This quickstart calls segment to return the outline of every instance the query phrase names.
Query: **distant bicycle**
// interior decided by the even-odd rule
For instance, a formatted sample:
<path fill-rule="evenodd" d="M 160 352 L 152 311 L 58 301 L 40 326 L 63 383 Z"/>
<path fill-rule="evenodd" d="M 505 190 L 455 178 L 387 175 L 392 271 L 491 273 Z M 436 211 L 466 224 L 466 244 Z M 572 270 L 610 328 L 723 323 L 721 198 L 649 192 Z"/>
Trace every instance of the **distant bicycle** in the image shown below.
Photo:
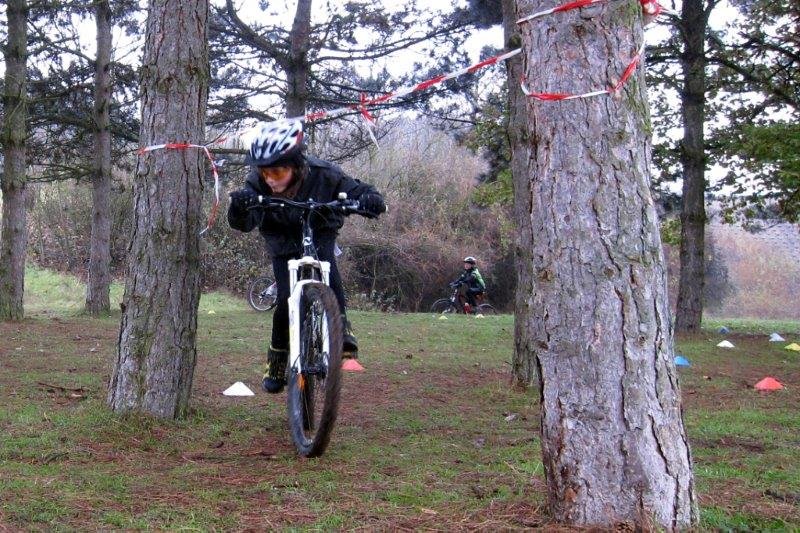
<path fill-rule="evenodd" d="M 250 285 L 248 291 L 248 301 L 251 307 L 255 310 L 261 312 L 272 310 L 277 305 L 277 284 L 273 279 L 267 276 L 262 276 L 255 279 Z"/>
<path fill-rule="evenodd" d="M 485 302 L 483 295 L 476 295 L 476 305 L 472 306 L 468 303 L 464 291 L 464 284 L 456 281 L 449 284 L 453 291 L 450 297 L 440 299 L 434 302 L 431 307 L 431 312 L 437 314 L 459 313 L 470 314 L 495 315 L 498 311 L 490 304 Z"/>

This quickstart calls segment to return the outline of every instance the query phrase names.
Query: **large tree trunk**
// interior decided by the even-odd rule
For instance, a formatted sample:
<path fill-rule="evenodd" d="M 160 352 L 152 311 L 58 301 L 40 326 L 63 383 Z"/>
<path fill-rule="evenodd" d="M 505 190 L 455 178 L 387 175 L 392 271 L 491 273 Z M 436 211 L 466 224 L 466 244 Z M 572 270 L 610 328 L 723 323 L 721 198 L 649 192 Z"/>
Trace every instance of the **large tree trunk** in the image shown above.
<path fill-rule="evenodd" d="M 649 189 L 650 122 L 643 71 L 640 66 L 619 96 L 557 102 L 526 102 L 529 158 L 525 175 L 517 177 L 517 194 L 528 194 L 529 211 L 519 226 L 530 246 L 524 279 L 529 305 L 518 308 L 516 317 L 531 338 L 525 345 L 539 369 L 542 404 L 541 421 L 543 460 L 550 508 L 554 519 L 571 524 L 609 526 L 618 522 L 655 523 L 667 528 L 689 527 L 697 522 L 691 458 L 682 418 L 680 393 L 673 358 L 673 343 L 664 264 L 655 210 Z M 620 75 L 643 41 L 640 2 L 629 0 L 556 15 L 522 26 L 525 73 L 533 90 L 556 92 L 583 91 L 608 86 L 611 77 Z M 544 7 L 540 2 L 519 0 L 518 13 L 527 14 Z"/>
<path fill-rule="evenodd" d="M 308 84 L 309 68 L 307 55 L 310 45 L 310 15 L 312 0 L 299 0 L 297 6 L 290 37 L 290 50 L 288 60 L 284 66 L 287 77 L 288 88 L 286 98 L 286 112 L 289 117 L 303 116 L 306 112 L 308 97 Z"/>
<path fill-rule="evenodd" d="M 684 48 L 681 58 L 684 80 L 681 102 L 684 126 L 684 135 L 681 147 L 681 160 L 683 168 L 683 190 L 681 220 L 680 273 L 676 315 L 676 332 L 696 332 L 700 329 L 702 317 L 705 279 L 704 235 L 706 220 L 704 197 L 706 186 L 704 173 L 706 164 L 704 133 L 706 81 L 705 74 L 706 61 L 704 48 L 707 19 L 702 0 L 684 0 L 682 5 L 681 32 Z"/>
<path fill-rule="evenodd" d="M 509 116 L 508 133 L 511 150 L 511 169 L 514 180 L 515 199 L 514 208 L 517 230 L 516 245 L 517 285 L 515 307 L 517 315 L 515 322 L 515 347 L 512 364 L 512 377 L 513 385 L 518 388 L 526 388 L 532 386 L 538 378 L 537 368 L 534 359 L 530 356 L 532 349 L 530 332 L 525 326 L 524 317 L 531 316 L 533 281 L 528 267 L 531 263 L 531 255 L 532 246 L 529 214 L 531 210 L 530 182 L 527 175 L 527 163 L 530 152 L 526 135 L 525 95 L 521 90 L 518 80 L 522 79 L 523 67 L 522 55 L 518 55 L 506 61 L 508 77 L 508 98 Z M 521 44 L 515 0 L 502 0 L 504 38 L 506 50 L 519 48 Z"/>
<path fill-rule="evenodd" d="M 110 64 L 112 41 L 109 0 L 98 0 L 95 6 L 95 11 L 97 34 L 97 49 L 95 71 L 95 100 L 94 105 L 95 145 L 93 187 L 92 191 L 93 207 L 92 226 L 86 298 L 86 310 L 91 314 L 96 315 L 110 311 L 109 289 L 110 285 L 110 246 L 111 228 L 110 205 L 111 181 L 111 139 L 109 113 L 111 98 Z"/>
<path fill-rule="evenodd" d="M 139 157 L 134 190 L 134 217 L 117 359 L 109 387 L 108 402 L 115 412 L 141 411 L 167 418 L 182 416 L 188 405 L 196 356 L 196 330 L 199 295 L 199 232 L 201 228 L 201 195 L 204 161 L 201 150 L 157 150 Z M 144 146 L 171 141 L 196 142 L 203 138 L 209 73 L 207 38 L 208 0 L 160 0 L 149 5 L 142 76 L 142 120 L 140 139 Z"/>
<path fill-rule="evenodd" d="M 5 116 L 2 132 L 2 144 L 4 152 L 2 183 L 2 228 L 0 232 L 0 320 L 21 320 L 23 316 L 24 275 L 27 239 L 26 212 L 26 132 L 27 110 L 27 77 L 26 70 L 27 48 L 27 6 L 25 1 L 9 0 L 6 9 L 8 24 L 8 40 L 3 49 L 5 61 L 5 88 L 3 105 Z"/>

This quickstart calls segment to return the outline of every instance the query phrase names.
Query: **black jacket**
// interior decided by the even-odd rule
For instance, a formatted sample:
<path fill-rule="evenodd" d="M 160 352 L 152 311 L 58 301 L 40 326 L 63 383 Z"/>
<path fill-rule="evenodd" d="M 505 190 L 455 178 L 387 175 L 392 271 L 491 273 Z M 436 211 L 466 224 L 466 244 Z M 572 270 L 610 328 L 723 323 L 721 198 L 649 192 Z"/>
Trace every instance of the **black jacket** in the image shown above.
<path fill-rule="evenodd" d="M 230 227 L 247 233 L 257 226 L 265 240 L 272 256 L 298 255 L 302 250 L 302 227 L 303 211 L 290 207 L 266 210 L 239 210 L 230 205 L 228 212 L 228 219 Z M 313 157 L 307 157 L 308 173 L 293 199 L 297 201 L 313 200 L 323 202 L 335 200 L 340 192 L 346 192 L 349 198 L 357 199 L 366 192 L 378 194 L 374 187 L 348 176 L 337 166 L 329 162 Z M 316 242 L 335 237 L 344 222 L 344 214 L 329 212 L 314 217 L 311 222 Z M 244 187 L 260 195 L 269 195 L 270 191 L 260 178 L 256 168 L 251 168 Z"/>
<path fill-rule="evenodd" d="M 485 291 L 485 283 L 477 267 L 474 267 L 466 271 L 465 269 L 457 281 L 459 283 L 465 283 L 470 291 L 475 292 L 481 292 Z"/>

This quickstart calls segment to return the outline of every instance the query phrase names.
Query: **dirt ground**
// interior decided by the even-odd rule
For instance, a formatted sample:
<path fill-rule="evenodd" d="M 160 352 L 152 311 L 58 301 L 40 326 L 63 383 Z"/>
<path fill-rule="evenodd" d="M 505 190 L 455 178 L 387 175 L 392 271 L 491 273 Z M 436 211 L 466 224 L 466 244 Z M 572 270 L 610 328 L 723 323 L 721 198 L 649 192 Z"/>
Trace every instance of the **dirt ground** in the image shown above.
<path fill-rule="evenodd" d="M 226 332 L 224 343 L 210 324 L 202 322 L 191 415 L 182 422 L 161 422 L 142 417 L 117 418 L 105 410 L 105 391 L 117 341 L 115 320 L 95 321 L 85 318 L 38 317 L 17 325 L 0 323 L 0 391 L 0 427 L 6 440 L 0 447 L 0 530 L 41 529 L 146 529 L 259 530 L 279 528 L 376 530 L 558 530 L 546 514 L 546 489 L 540 460 L 537 393 L 511 390 L 508 375 L 509 323 L 488 324 L 485 338 L 466 340 L 457 357 L 446 359 L 453 346 L 441 348 L 435 338 L 400 341 L 392 321 L 373 316 L 375 336 L 364 334 L 366 348 L 381 355 L 366 358 L 367 373 L 346 375 L 342 408 L 331 448 L 320 460 L 299 459 L 289 439 L 283 395 L 233 399 L 219 393 L 241 375 L 252 389 L 257 389 L 259 361 L 253 361 L 246 334 L 219 324 Z M 800 526 L 800 480 L 795 479 L 800 446 L 799 356 L 772 350 L 765 356 L 761 336 L 727 336 L 738 348 L 726 353 L 714 348 L 713 334 L 680 340 L 679 349 L 694 362 L 690 370 L 680 370 L 686 415 L 695 458 L 704 529 Z M 777 374 L 788 389 L 772 396 L 755 393 L 751 386 L 767 374 Z"/>

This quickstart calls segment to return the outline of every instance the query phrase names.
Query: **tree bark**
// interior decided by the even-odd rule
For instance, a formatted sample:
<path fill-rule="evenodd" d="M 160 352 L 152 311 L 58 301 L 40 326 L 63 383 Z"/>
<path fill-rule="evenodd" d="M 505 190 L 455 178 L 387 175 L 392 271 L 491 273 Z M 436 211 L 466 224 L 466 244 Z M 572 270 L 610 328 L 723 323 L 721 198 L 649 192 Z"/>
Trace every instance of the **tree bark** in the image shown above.
<path fill-rule="evenodd" d="M 97 33 L 97 49 L 95 71 L 95 100 L 94 104 L 95 146 L 92 192 L 93 206 L 89 264 L 85 308 L 90 314 L 97 315 L 110 312 L 109 290 L 111 278 L 110 273 L 110 250 L 111 228 L 110 206 L 111 184 L 111 140 L 109 110 L 111 99 L 110 65 L 112 41 L 109 0 L 98 0 L 95 5 L 95 13 Z"/>
<path fill-rule="evenodd" d="M 532 350 L 530 333 L 523 318 L 535 314 L 532 307 L 533 281 L 527 266 L 531 264 L 531 254 L 532 246 L 529 215 L 531 211 L 530 196 L 531 185 L 525 168 L 530 155 L 526 133 L 525 97 L 521 90 L 519 83 L 523 73 L 522 55 L 518 55 L 506 61 L 508 76 L 508 101 L 509 115 L 508 134 L 511 151 L 511 168 L 515 193 L 514 210 L 517 227 L 516 242 L 517 287 L 515 305 L 516 312 L 515 329 L 515 346 L 512 364 L 512 383 L 515 388 L 525 389 L 535 384 L 539 378 L 534 360 L 530 355 Z M 516 21 L 520 18 L 516 11 L 515 0 L 502 0 L 504 40 L 506 49 L 511 50 L 521 47 L 521 40 L 518 26 Z"/>
<path fill-rule="evenodd" d="M 664 265 L 656 215 L 649 188 L 650 120 L 641 65 L 619 95 L 558 102 L 526 101 L 527 133 L 526 187 L 517 188 L 517 194 L 531 195 L 518 201 L 531 207 L 520 222 L 523 243 L 531 243 L 524 277 L 529 305 L 517 309 L 517 318 L 531 339 L 519 348 L 527 348 L 540 373 L 542 450 L 550 510 L 556 520 L 574 525 L 608 526 L 629 521 L 645 527 L 653 523 L 668 529 L 685 528 L 698 523 L 690 451 L 683 424 L 679 385 L 673 361 L 673 344 Z M 615 83 L 643 41 L 640 2 L 631 0 L 562 13 L 522 26 L 524 72 L 533 90 L 552 92 L 584 92 Z M 545 8 L 540 2 L 517 0 L 517 13 L 526 14 Z"/>
<path fill-rule="evenodd" d="M 196 332 L 199 295 L 199 232 L 201 228 L 201 195 L 204 160 L 201 151 L 192 149 L 152 151 L 139 157 L 134 188 L 134 225 L 128 256 L 127 277 L 116 363 L 109 386 L 108 403 L 115 412 L 141 411 L 165 418 L 182 417 L 188 405 L 196 356 Z M 203 138 L 209 74 L 207 36 L 208 0 L 150 0 L 142 75 L 142 121 L 140 135 L 143 146 L 171 142 L 196 142 Z"/>
<path fill-rule="evenodd" d="M 706 79 L 705 39 L 707 20 L 703 0 L 683 0 L 680 28 L 684 49 L 681 59 L 684 81 L 681 100 L 684 128 L 684 134 L 681 146 L 681 161 L 683 168 L 683 187 L 681 221 L 680 272 L 676 312 L 676 331 L 692 333 L 700 331 L 704 299 L 705 273 L 704 235 L 706 220 L 704 197 L 706 186 L 704 171 L 706 162 L 704 130 Z"/>
<path fill-rule="evenodd" d="M 8 24 L 8 41 L 3 49 L 5 62 L 4 120 L 2 132 L 2 144 L 4 152 L 2 183 L 2 228 L 0 232 L 0 320 L 22 321 L 24 314 L 23 304 L 25 264 L 27 240 L 26 207 L 26 132 L 27 110 L 27 75 L 26 71 L 27 49 L 27 22 L 28 8 L 25 1 L 9 0 L 6 9 Z"/>
<path fill-rule="evenodd" d="M 289 117 L 301 116 L 305 115 L 308 99 L 308 84 L 309 68 L 307 55 L 310 45 L 310 15 L 312 0 L 299 0 L 296 11 L 290 36 L 290 48 L 288 61 L 284 68 L 287 75 L 288 88 L 286 98 L 286 112 Z"/>

